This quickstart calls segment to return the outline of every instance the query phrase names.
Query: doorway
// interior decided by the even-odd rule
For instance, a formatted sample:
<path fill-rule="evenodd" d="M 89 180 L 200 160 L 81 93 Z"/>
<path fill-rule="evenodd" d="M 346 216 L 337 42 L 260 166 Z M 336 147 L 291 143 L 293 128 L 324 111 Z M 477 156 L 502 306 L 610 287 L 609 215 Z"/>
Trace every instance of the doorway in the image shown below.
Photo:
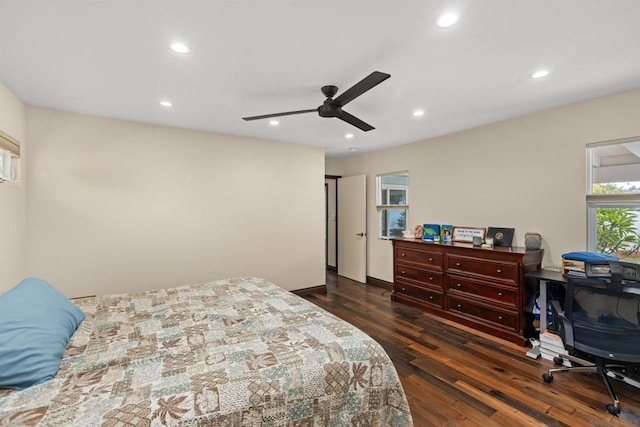
<path fill-rule="evenodd" d="M 337 271 L 338 263 L 338 228 L 337 205 L 337 181 L 341 176 L 325 175 L 325 251 L 326 269 L 332 271 Z"/>

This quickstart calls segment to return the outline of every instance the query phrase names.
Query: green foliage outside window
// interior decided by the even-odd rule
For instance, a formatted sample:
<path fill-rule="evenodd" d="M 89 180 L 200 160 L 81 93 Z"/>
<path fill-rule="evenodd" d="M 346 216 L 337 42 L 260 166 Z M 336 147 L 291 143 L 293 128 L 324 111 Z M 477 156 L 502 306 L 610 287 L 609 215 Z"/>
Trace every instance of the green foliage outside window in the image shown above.
<path fill-rule="evenodd" d="M 637 257 L 640 246 L 640 236 L 637 231 L 636 226 L 636 222 L 638 218 L 636 209 L 624 207 L 614 207 L 610 208 L 598 208 L 596 214 L 596 250 L 601 253 L 617 255 L 622 258 Z M 624 189 L 610 183 L 605 184 L 593 184 L 593 194 L 617 194 L 628 193 L 629 189 Z M 630 191 L 637 191 L 634 186 Z"/>
<path fill-rule="evenodd" d="M 406 228 L 406 221 L 407 211 L 405 210 L 401 212 L 400 215 L 399 219 L 397 221 L 397 227 L 402 230 L 405 230 Z"/>

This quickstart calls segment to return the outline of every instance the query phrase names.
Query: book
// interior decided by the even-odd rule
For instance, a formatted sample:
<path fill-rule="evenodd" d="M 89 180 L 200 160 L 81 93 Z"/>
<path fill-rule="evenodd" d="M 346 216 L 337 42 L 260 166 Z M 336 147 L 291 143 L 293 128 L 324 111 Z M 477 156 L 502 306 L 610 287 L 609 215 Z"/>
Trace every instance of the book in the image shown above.
<path fill-rule="evenodd" d="M 557 334 L 548 330 L 544 330 L 540 335 L 540 341 L 543 342 L 549 343 L 554 345 L 558 345 L 562 347 L 564 347 L 564 345 L 561 337 Z"/>
<path fill-rule="evenodd" d="M 554 345 L 547 343 L 542 342 L 540 343 L 541 349 L 545 349 L 552 352 L 566 354 L 566 349 L 562 346 Z"/>
<path fill-rule="evenodd" d="M 423 227 L 423 240 L 434 241 L 440 241 L 440 225 L 438 224 L 424 224 Z"/>
<path fill-rule="evenodd" d="M 562 354 L 567 354 L 564 344 L 560 336 L 547 330 L 546 330 L 539 334 L 541 335 L 539 336 L 541 350 L 546 350 L 550 352 L 555 353 L 555 355 Z"/>

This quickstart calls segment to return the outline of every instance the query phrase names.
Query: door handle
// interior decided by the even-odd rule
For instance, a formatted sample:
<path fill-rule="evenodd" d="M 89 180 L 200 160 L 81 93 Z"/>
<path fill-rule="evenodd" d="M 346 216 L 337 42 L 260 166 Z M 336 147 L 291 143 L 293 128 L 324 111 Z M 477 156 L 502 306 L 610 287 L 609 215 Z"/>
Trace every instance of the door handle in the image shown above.
<path fill-rule="evenodd" d="M 365 236 L 365 233 L 356 233 L 356 236 L 363 237 Z"/>

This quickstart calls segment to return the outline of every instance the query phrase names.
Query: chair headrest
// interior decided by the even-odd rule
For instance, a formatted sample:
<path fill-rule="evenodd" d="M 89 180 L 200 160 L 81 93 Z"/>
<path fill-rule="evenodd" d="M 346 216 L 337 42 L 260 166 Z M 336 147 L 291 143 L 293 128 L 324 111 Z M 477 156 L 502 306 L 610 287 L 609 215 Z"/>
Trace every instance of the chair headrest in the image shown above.
<path fill-rule="evenodd" d="M 589 278 L 598 278 L 607 279 L 612 283 L 635 282 L 640 283 L 640 264 L 621 261 L 607 260 L 609 261 L 599 260 L 595 261 L 585 261 L 585 276 Z"/>

